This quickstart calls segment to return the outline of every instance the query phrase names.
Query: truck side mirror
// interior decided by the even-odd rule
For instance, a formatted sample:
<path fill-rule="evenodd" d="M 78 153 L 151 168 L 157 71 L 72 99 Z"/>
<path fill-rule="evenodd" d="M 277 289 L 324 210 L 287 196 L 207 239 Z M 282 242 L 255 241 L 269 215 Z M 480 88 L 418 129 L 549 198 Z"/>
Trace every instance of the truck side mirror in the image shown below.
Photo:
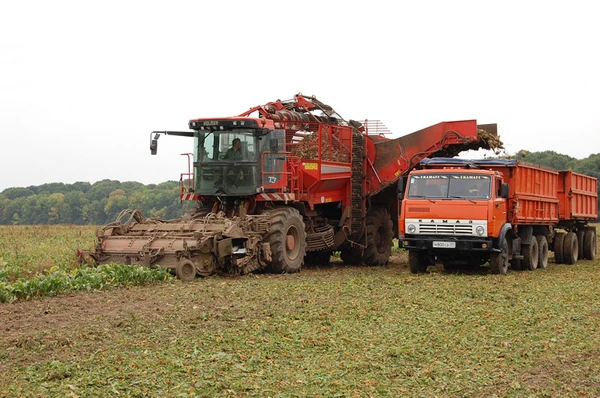
<path fill-rule="evenodd" d="M 504 198 L 508 198 L 509 194 L 509 184 L 503 183 L 501 185 L 501 197 Z"/>
<path fill-rule="evenodd" d="M 398 180 L 397 189 L 397 198 L 400 200 L 402 200 L 404 196 L 404 189 L 406 181 L 407 180 L 403 177 L 402 177 Z"/>
<path fill-rule="evenodd" d="M 150 147 L 151 153 L 151 155 L 156 155 L 157 153 L 157 143 L 158 143 L 157 139 L 153 139 L 152 138 Z"/>

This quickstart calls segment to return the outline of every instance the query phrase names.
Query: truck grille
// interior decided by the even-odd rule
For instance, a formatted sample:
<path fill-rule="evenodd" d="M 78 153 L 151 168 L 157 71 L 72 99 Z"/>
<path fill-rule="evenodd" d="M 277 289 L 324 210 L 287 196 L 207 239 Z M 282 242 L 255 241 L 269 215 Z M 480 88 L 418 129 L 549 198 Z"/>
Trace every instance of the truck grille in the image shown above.
<path fill-rule="evenodd" d="M 456 235 L 473 235 L 474 233 L 473 228 L 475 227 L 471 224 L 459 224 L 437 223 L 419 223 L 419 230 L 421 234 L 433 234 Z"/>

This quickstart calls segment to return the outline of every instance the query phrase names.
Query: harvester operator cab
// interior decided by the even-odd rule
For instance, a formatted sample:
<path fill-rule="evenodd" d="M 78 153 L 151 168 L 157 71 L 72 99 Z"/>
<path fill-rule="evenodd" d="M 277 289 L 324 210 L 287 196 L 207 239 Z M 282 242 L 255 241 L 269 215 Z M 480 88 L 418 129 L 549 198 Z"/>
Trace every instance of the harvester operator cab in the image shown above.
<path fill-rule="evenodd" d="M 194 189 L 197 195 L 220 195 L 229 196 L 252 195 L 257 193 L 259 187 L 263 185 L 261 165 L 266 170 L 283 171 L 283 162 L 276 166 L 270 159 L 272 155 L 262 156 L 266 146 L 270 152 L 273 140 L 272 135 L 278 132 L 246 128 L 235 128 L 221 131 L 196 131 L 195 136 L 195 159 L 194 165 L 195 185 Z"/>

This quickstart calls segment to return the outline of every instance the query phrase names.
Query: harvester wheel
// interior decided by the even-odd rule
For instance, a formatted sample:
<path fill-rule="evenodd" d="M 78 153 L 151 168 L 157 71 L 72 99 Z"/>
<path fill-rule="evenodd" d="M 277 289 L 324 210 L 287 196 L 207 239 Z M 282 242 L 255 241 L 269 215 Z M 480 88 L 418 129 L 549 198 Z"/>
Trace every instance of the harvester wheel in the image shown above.
<path fill-rule="evenodd" d="M 564 245 L 565 235 L 567 234 L 560 232 L 562 233 L 556 233 L 553 244 L 555 263 L 557 264 L 561 264 L 565 262 L 564 249 Z"/>
<path fill-rule="evenodd" d="M 501 252 L 492 252 L 490 255 L 490 262 L 491 272 L 494 274 L 498 274 L 505 275 L 507 272 L 509 263 L 508 256 L 508 249 L 509 251 L 507 240 L 503 238 L 500 246 Z"/>
<path fill-rule="evenodd" d="M 577 262 L 579 255 L 579 246 L 577 236 L 574 232 L 568 232 L 565 237 L 563 245 L 564 255 L 564 262 L 569 265 L 573 265 Z"/>
<path fill-rule="evenodd" d="M 409 267 L 412 273 L 423 273 L 427 271 L 427 264 L 424 252 L 418 251 L 409 251 Z"/>
<path fill-rule="evenodd" d="M 306 238 L 305 225 L 299 211 L 293 208 L 286 208 L 273 211 L 271 215 L 271 224 L 270 229 L 264 240 L 270 244 L 272 260 L 269 268 L 272 273 L 295 273 L 300 271 L 306 254 Z"/>
<path fill-rule="evenodd" d="M 196 276 L 196 269 L 195 265 L 191 260 L 187 259 L 183 259 L 177 263 L 176 268 L 176 274 L 180 279 L 184 281 L 189 282 L 194 280 Z"/>
<path fill-rule="evenodd" d="M 537 239 L 533 236 L 529 245 L 523 245 L 523 253 L 524 259 L 523 257 L 522 267 L 524 270 L 528 270 L 532 271 L 536 269 L 538 265 L 539 253 L 539 248 Z"/>
<path fill-rule="evenodd" d="M 367 244 L 363 257 L 363 263 L 368 266 L 383 266 L 388 264 L 393 244 L 393 224 L 387 209 L 380 207 L 373 207 L 367 214 L 366 222 Z"/>
<path fill-rule="evenodd" d="M 340 253 L 340 257 L 344 264 L 347 265 L 356 266 L 362 264 L 362 256 L 361 249 L 357 246 L 353 246 L 347 245 L 342 248 Z"/>
<path fill-rule="evenodd" d="M 585 258 L 589 260 L 594 260 L 596 256 L 597 245 L 596 244 L 596 231 L 593 229 L 586 229 L 584 236 L 584 251 L 583 253 Z"/>
<path fill-rule="evenodd" d="M 539 252 L 538 259 L 538 265 L 537 267 L 541 269 L 546 269 L 548 265 L 548 243 L 546 237 L 543 235 L 537 235 L 536 238 L 538 245 Z"/>

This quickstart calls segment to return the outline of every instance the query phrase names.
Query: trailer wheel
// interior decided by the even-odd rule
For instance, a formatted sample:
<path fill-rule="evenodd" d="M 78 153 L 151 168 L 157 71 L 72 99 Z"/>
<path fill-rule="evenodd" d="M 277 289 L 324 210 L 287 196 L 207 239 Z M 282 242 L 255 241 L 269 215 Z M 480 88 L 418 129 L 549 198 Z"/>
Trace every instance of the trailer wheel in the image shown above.
<path fill-rule="evenodd" d="M 585 231 L 584 229 L 580 229 L 576 232 L 578 243 L 578 259 L 584 259 L 585 257 L 584 252 L 585 254 L 584 247 L 584 239 Z"/>
<path fill-rule="evenodd" d="M 425 257 L 425 253 L 420 251 L 409 251 L 408 255 L 409 261 L 409 267 L 412 273 L 422 273 L 426 272 L 427 268 L 427 263 Z"/>
<path fill-rule="evenodd" d="M 187 259 L 182 259 L 177 263 L 176 268 L 176 273 L 177 277 L 183 281 L 188 282 L 193 281 L 196 276 L 196 269 L 195 265 L 191 260 Z"/>
<path fill-rule="evenodd" d="M 271 224 L 269 231 L 264 240 L 270 244 L 272 261 L 269 268 L 271 272 L 278 273 L 295 273 L 300 271 L 303 263 L 306 252 L 306 238 L 305 225 L 299 212 L 293 208 L 286 208 L 273 211 L 270 222 Z"/>
<path fill-rule="evenodd" d="M 537 268 L 544 269 L 546 269 L 548 265 L 548 243 L 546 237 L 543 235 L 537 235 L 536 238 L 538 245 L 539 252 L 538 259 Z"/>
<path fill-rule="evenodd" d="M 553 244 L 555 263 L 557 264 L 561 264 L 565 262 L 564 251 L 564 245 L 565 233 L 556 233 Z"/>
<path fill-rule="evenodd" d="M 578 253 L 579 246 L 577 236 L 574 232 L 568 232 L 565 237 L 563 245 L 564 255 L 564 262 L 569 265 L 577 263 L 579 251 Z"/>
<path fill-rule="evenodd" d="M 494 274 L 500 274 L 504 275 L 507 273 L 509 261 L 508 260 L 508 245 L 507 240 L 503 238 L 500 246 L 501 252 L 492 252 L 490 255 L 490 261 L 491 272 Z"/>
<path fill-rule="evenodd" d="M 374 207 L 368 212 L 366 220 L 367 246 L 364 251 L 363 259 L 363 263 L 368 266 L 383 266 L 388 264 L 391 255 L 391 251 L 393 244 L 393 223 L 387 210 L 381 207 Z"/>
<path fill-rule="evenodd" d="M 596 231 L 593 229 L 586 229 L 584 236 L 584 251 L 583 253 L 585 258 L 589 260 L 594 260 L 596 256 L 597 245 L 596 244 Z"/>
<path fill-rule="evenodd" d="M 522 264 L 522 268 L 525 270 L 531 270 L 531 271 L 536 269 L 538 265 L 539 251 L 538 242 L 536 238 L 533 236 L 529 245 L 523 245 L 523 256 L 524 256 Z"/>

